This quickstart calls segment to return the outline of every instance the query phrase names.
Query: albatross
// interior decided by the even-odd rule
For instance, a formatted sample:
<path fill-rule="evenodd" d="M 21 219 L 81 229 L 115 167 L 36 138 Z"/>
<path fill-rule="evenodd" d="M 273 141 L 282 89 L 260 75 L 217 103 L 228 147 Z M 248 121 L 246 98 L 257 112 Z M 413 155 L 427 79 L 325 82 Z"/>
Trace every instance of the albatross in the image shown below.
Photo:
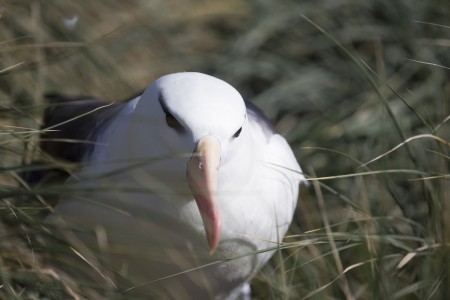
<path fill-rule="evenodd" d="M 91 281 L 111 291 L 144 299 L 247 299 L 249 294 L 249 281 L 266 263 L 276 250 L 291 223 L 298 196 L 299 183 L 304 180 L 298 163 L 289 145 L 259 109 L 243 99 L 237 90 L 224 81 L 209 75 L 193 72 L 183 72 L 166 75 L 158 79 L 140 95 L 126 102 L 113 104 L 97 100 L 89 101 L 53 96 L 51 100 L 53 104 L 45 113 L 43 138 L 40 144 L 43 151 L 55 158 L 78 163 L 79 167 L 64 183 L 65 188 L 46 223 L 70 242 L 72 251 L 66 254 L 60 253 L 55 258 L 57 268 L 83 281 Z"/>

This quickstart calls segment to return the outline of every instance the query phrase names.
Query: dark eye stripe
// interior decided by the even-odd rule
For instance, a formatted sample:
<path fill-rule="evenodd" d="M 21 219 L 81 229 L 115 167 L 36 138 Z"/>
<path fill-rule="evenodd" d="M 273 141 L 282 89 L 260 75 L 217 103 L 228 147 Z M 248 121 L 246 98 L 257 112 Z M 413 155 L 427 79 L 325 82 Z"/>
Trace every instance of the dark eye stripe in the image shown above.
<path fill-rule="evenodd" d="M 174 116 L 169 113 L 166 113 L 166 122 L 168 126 L 177 130 L 184 130 L 184 128 Z"/>
<path fill-rule="evenodd" d="M 240 127 L 235 133 L 233 136 L 235 138 L 239 137 L 240 134 L 242 130 L 242 127 Z"/>

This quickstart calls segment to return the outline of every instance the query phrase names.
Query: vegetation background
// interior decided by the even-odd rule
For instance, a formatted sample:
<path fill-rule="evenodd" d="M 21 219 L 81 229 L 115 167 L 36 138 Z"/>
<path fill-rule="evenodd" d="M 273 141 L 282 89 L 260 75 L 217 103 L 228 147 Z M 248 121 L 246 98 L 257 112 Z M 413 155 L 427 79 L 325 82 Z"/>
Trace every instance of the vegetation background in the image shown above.
<path fill-rule="evenodd" d="M 69 299 L 66 281 L 52 273 L 38 258 L 44 250 L 33 239 L 44 231 L 32 213 L 39 205 L 16 199 L 33 192 L 22 180 L 20 173 L 33 167 L 28 165 L 40 155 L 36 145 L 42 112 L 45 107 L 44 93 L 55 92 L 71 95 L 91 95 L 111 101 L 121 101 L 141 91 L 162 74 L 180 71 L 200 71 L 222 78 L 237 88 L 243 96 L 262 108 L 291 145 L 311 184 L 303 191 L 289 236 L 271 262 L 252 283 L 254 299 L 450 299 L 450 176 L 449 171 L 450 109 L 450 3 L 446 0 L 317 0 L 247 0 L 182 0 L 144 0 L 39 1 L 5 0 L 0 3 L 0 206 L 3 221 L 0 225 L 0 299 Z"/>

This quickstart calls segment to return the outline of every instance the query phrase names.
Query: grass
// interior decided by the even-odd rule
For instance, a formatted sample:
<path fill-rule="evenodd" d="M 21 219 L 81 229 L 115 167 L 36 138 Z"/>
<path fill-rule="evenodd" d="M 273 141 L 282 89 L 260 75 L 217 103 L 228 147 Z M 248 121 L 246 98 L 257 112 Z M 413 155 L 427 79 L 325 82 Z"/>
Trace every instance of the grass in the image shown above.
<path fill-rule="evenodd" d="M 450 34 L 448 19 L 450 8 L 446 1 L 330 1 L 219 1 L 117 1 L 95 0 L 83 4 L 9 1 L 1 5 L 0 59 L 0 181 L 1 211 L 5 225 L 0 227 L 0 299 L 62 299 L 70 297 L 74 279 L 60 277 L 49 270 L 40 258 L 39 238 L 43 231 L 36 216 L 43 208 L 41 202 L 27 200 L 27 194 L 33 193 L 20 176 L 39 155 L 36 144 L 41 115 L 44 108 L 43 93 L 50 92 L 95 96 L 113 101 L 120 101 L 143 89 L 159 75 L 182 70 L 197 70 L 217 76 L 229 82 L 266 112 L 291 145 L 311 184 L 303 190 L 290 232 L 269 265 L 252 282 L 254 299 L 447 299 L 450 295 L 450 252 L 449 100 Z M 64 26 L 64 20 L 79 16 L 79 24 L 73 30 Z"/>

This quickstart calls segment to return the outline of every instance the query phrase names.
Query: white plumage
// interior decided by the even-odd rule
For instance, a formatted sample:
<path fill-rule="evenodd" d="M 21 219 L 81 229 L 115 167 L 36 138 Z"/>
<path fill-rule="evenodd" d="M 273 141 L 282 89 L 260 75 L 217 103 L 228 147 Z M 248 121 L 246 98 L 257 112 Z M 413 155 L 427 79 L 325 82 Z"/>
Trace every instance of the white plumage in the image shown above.
<path fill-rule="evenodd" d="M 244 101 L 238 92 L 226 82 L 204 74 L 187 72 L 167 75 L 157 80 L 141 96 L 114 108 L 116 112 L 89 129 L 86 140 L 95 141 L 95 146 L 81 149 L 82 168 L 65 184 L 78 192 L 62 196 L 53 215 L 47 219 L 68 236 L 79 252 L 92 266 L 81 260 L 65 258 L 59 260 L 59 267 L 67 272 L 91 278 L 100 284 L 115 286 L 123 293 L 151 299 L 234 299 L 247 289 L 247 283 L 272 255 L 273 251 L 259 251 L 275 247 L 285 234 L 291 222 L 297 199 L 299 182 L 303 180 L 298 163 L 285 139 L 275 132 L 259 110 Z M 77 130 L 66 126 L 62 131 Z M 69 232 L 68 227 L 77 229 Z"/>

